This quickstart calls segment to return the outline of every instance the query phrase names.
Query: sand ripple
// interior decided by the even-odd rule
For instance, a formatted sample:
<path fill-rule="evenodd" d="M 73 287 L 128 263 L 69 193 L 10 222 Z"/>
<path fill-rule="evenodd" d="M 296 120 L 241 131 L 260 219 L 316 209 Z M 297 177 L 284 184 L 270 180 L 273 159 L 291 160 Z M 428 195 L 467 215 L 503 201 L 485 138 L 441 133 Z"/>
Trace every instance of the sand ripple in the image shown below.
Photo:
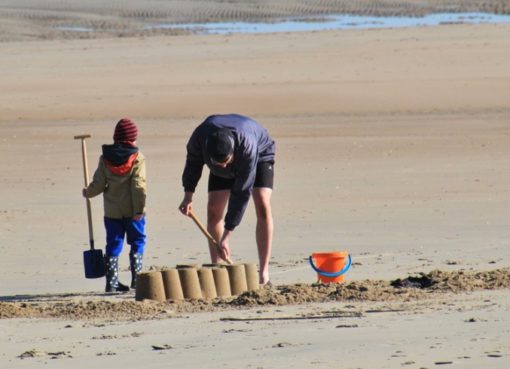
<path fill-rule="evenodd" d="M 456 12 L 484 12 L 498 14 L 510 14 L 510 2 L 498 0 L 448 0 L 426 1 L 402 0 L 339 0 L 335 1 L 319 0 L 276 0 L 262 4 L 255 0 L 231 1 L 212 0 L 194 1 L 119 0 L 106 2 L 99 0 L 82 1 L 78 0 L 57 1 L 45 0 L 0 0 L 0 42 L 48 39 L 67 39 L 113 37 L 130 37 L 184 34 L 184 30 L 148 29 L 147 24 L 170 23 L 193 23 L 235 21 L 240 22 L 256 21 L 261 22 L 271 22 L 292 17 L 317 17 L 334 14 L 342 14 L 380 16 L 421 16 L 433 13 Z"/>

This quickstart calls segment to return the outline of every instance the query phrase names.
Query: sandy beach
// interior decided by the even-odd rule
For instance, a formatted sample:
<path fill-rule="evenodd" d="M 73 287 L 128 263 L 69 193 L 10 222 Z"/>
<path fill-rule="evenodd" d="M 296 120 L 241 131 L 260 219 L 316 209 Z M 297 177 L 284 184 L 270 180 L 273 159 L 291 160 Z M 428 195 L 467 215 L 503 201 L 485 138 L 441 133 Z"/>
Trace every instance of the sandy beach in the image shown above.
<path fill-rule="evenodd" d="M 0 363 L 2 368 L 31 368 L 45 365 L 53 368 L 120 367 L 305 368 L 507 368 L 510 355 L 510 242 L 508 238 L 510 162 L 510 25 L 449 25 L 396 29 L 221 35 L 99 33 L 82 39 L 37 28 L 32 20 L 44 18 L 41 27 L 55 26 L 54 8 L 60 9 L 62 19 L 84 19 L 84 24 L 101 23 L 93 13 L 112 19 L 122 8 L 119 1 L 106 10 L 92 0 L 83 11 L 73 2 L 51 2 L 36 9 L 48 17 L 17 16 L 34 12 L 33 1 L 0 1 L 1 30 L 11 24 L 0 40 L 0 155 L 2 205 L 0 209 Z M 144 270 L 185 263 L 208 263 L 206 240 L 194 224 L 176 211 L 182 197 L 181 177 L 187 139 L 195 127 L 209 114 L 233 112 L 250 115 L 267 128 L 277 143 L 273 205 L 275 232 L 270 274 L 273 288 L 225 300 L 173 302 L 135 302 L 133 291 L 124 295 L 104 295 L 104 280 L 84 279 L 81 253 L 89 247 L 85 203 L 80 193 L 83 183 L 80 144 L 72 136 L 86 133 L 90 173 L 95 169 L 102 144 L 111 142 L 115 121 L 126 116 L 137 122 L 140 133 L 138 143 L 148 162 L 147 247 Z M 316 251 L 349 251 L 354 262 L 343 286 L 320 286 L 306 259 Z M 234 261 L 256 262 L 254 209 L 251 203 L 231 243 Z M 123 14 L 139 14 L 132 19 L 181 19 L 189 22 L 189 3 L 170 11 L 160 2 L 151 2 L 151 13 L 137 12 L 138 1 L 127 1 Z M 268 17 L 315 13 L 310 1 L 300 6 L 277 2 L 267 9 Z M 95 242 L 103 246 L 102 199 L 92 200 Z M 201 181 L 194 199 L 197 215 L 205 221 L 206 181 Z M 432 286 L 400 286 L 396 281 L 422 275 Z M 228 9 L 236 3 L 226 2 L 217 8 L 207 1 L 195 3 L 197 9 Z M 204 11 L 208 18 L 236 19 L 238 13 Z M 127 247 L 121 257 L 121 280 L 129 279 Z M 477 11 L 498 5 L 494 1 L 464 3 Z M 246 19 L 259 19 L 248 3 L 238 8 Z M 347 3 L 339 1 L 324 14 L 337 12 Z"/>

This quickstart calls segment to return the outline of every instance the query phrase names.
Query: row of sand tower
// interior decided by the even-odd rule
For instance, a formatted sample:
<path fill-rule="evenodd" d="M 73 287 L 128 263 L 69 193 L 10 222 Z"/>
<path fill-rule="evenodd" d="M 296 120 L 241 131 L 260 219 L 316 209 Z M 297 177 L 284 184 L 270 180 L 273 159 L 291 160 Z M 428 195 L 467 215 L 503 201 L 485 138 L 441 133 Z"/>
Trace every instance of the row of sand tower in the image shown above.
<path fill-rule="evenodd" d="M 213 299 L 219 297 L 224 298 L 237 295 L 247 291 L 257 290 L 259 286 L 257 267 L 256 263 L 238 263 L 230 265 L 218 264 L 190 265 L 178 265 L 174 268 L 170 268 L 157 271 L 144 272 L 137 275 L 137 281 L 135 297 L 138 302 L 145 299 L 159 301 L 193 299 Z"/>

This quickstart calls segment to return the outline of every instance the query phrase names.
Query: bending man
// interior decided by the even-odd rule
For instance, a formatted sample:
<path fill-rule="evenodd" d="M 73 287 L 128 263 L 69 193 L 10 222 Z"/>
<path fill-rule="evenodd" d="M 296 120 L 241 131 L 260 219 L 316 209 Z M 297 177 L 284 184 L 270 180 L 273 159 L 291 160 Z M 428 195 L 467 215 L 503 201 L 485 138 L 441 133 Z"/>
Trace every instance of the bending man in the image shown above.
<path fill-rule="evenodd" d="M 270 202 L 273 188 L 273 168 L 275 156 L 275 143 L 266 130 L 254 120 L 241 115 L 231 114 L 210 116 L 194 130 L 187 145 L 187 156 L 182 181 L 185 193 L 179 209 L 186 216 L 192 209 L 192 197 L 201 175 L 205 163 L 210 169 L 208 186 L 207 227 L 212 236 L 219 241 L 219 250 L 209 243 L 209 248 L 212 262 L 217 263 L 230 257 L 229 237 L 241 221 L 250 198 L 253 197 L 257 217 L 256 236 L 260 268 L 259 275 L 259 284 L 266 284 L 269 280 L 269 261 L 271 253 L 273 230 L 273 222 Z M 228 207 L 224 218 L 223 215 L 228 202 Z"/>

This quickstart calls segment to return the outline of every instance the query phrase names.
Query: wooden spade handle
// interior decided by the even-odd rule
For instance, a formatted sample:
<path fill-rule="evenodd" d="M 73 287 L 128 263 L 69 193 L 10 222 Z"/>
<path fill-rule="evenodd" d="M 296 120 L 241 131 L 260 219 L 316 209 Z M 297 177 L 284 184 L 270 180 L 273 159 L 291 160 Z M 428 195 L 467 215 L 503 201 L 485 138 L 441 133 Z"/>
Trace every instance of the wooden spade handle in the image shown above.
<path fill-rule="evenodd" d="M 85 139 L 91 137 L 91 135 L 87 134 L 80 135 L 74 136 L 74 139 L 81 139 L 82 157 L 83 166 L 84 182 L 86 188 L 89 184 L 89 179 L 88 168 L 87 155 L 86 144 Z M 93 226 L 92 219 L 91 206 L 90 199 L 86 198 L 86 204 L 88 224 L 89 236 L 89 241 L 90 249 L 94 251 L 94 245 Z"/>
<path fill-rule="evenodd" d="M 192 211 L 191 212 L 190 210 L 189 215 L 202 232 L 211 243 L 217 247 L 218 251 L 221 256 L 221 251 L 219 246 L 217 242 L 199 220 Z M 231 259 L 227 257 L 228 258 L 224 259 L 228 264 L 233 264 L 232 260 Z"/>

